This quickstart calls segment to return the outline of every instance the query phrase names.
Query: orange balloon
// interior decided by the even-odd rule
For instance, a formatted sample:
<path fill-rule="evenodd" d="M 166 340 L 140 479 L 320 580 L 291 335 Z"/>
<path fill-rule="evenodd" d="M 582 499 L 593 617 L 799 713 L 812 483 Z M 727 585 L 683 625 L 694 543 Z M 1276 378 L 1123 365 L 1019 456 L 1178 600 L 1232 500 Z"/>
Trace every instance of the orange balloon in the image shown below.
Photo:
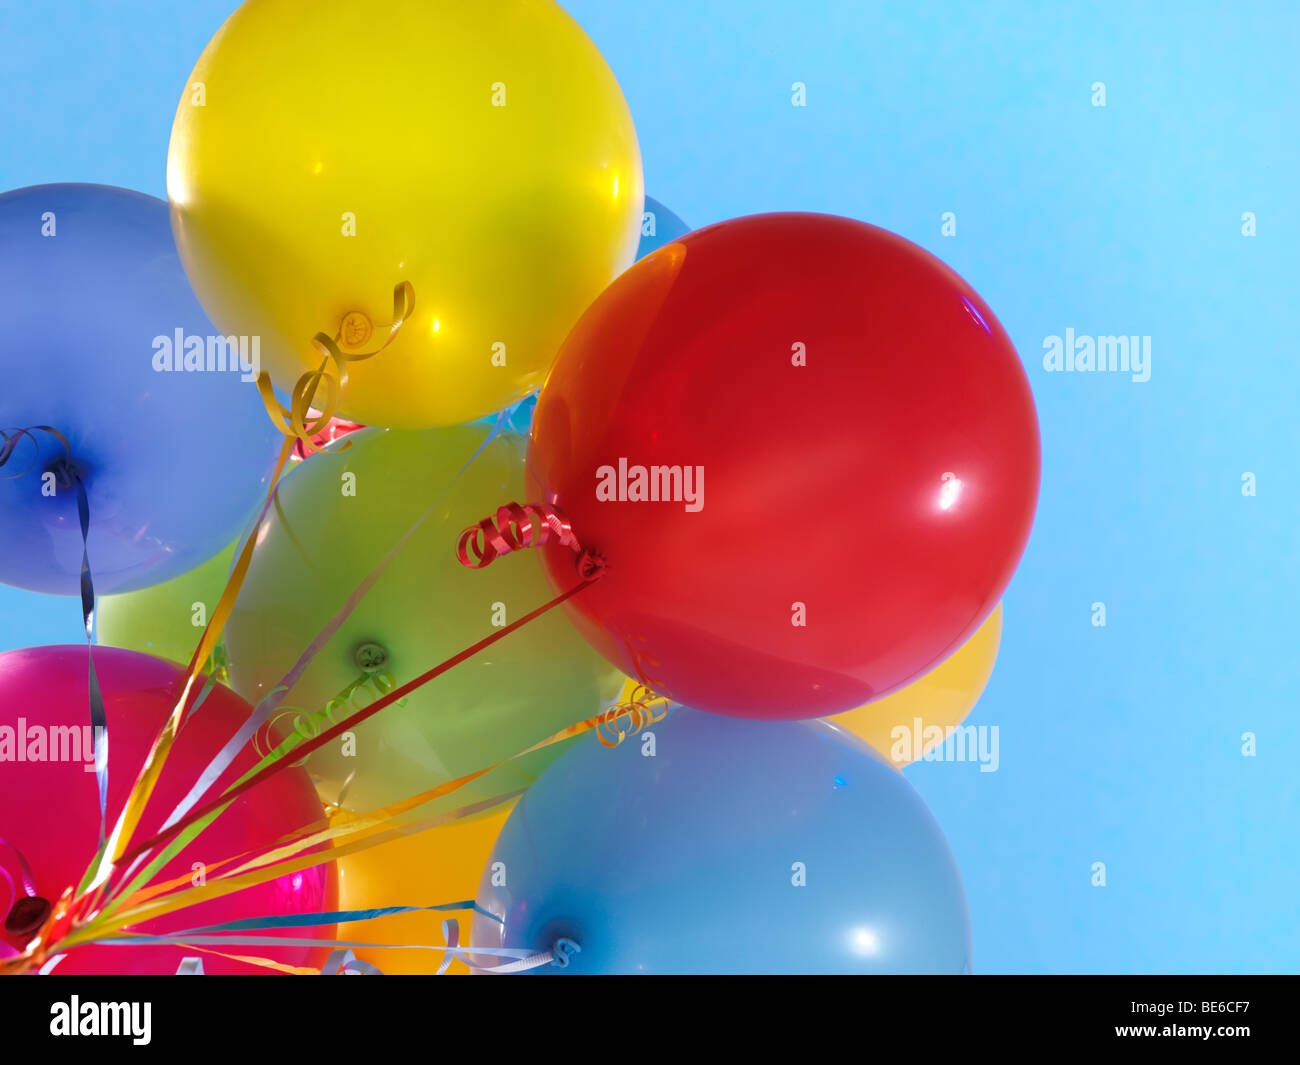
<path fill-rule="evenodd" d="M 356 910 L 402 905 L 426 906 L 475 899 L 481 875 L 489 860 L 493 846 L 514 803 L 509 804 L 485 816 L 441 826 L 337 859 L 340 910 Z M 339 939 L 378 943 L 443 945 L 442 920 L 455 917 L 460 923 L 462 944 L 468 942 L 471 912 L 425 911 L 339 924 Z M 356 956 L 375 965 L 386 975 L 425 975 L 435 973 L 442 960 L 443 952 L 417 949 L 355 949 Z M 446 974 L 468 974 L 469 968 L 462 962 L 454 961 Z"/>
<path fill-rule="evenodd" d="M 996 660 L 1002 628 L 1002 608 L 1000 602 L 982 625 L 951 656 L 910 684 L 887 696 L 828 719 L 866 741 L 900 769 L 944 741 L 948 729 L 961 724 L 979 699 L 988 682 Z"/>

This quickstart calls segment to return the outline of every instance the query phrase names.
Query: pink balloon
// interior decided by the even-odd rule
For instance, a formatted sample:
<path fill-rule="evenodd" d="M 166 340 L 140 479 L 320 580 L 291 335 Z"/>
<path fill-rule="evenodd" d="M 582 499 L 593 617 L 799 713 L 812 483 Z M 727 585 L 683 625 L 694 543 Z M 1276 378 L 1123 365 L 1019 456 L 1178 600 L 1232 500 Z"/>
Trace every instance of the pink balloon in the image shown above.
<path fill-rule="evenodd" d="M 89 750 L 88 666 L 85 646 L 50 646 L 0 653 L 0 835 L 21 850 L 34 876 L 36 892 L 54 904 L 67 887 L 76 886 L 98 848 L 100 818 L 97 783 Z M 93 657 L 104 698 L 109 740 L 108 824 L 110 831 L 152 743 L 174 704 L 182 671 L 159 658 L 121 649 L 97 646 Z M 290 767 L 242 795 L 163 869 L 153 882 L 197 875 L 196 862 L 208 868 L 225 858 L 261 851 L 283 836 L 322 817 L 322 806 L 305 771 Z M 131 930 L 157 934 L 243 918 L 337 909 L 337 880 L 333 861 L 160 917 Z M 134 839 L 152 836 L 208 763 L 252 711 L 247 702 L 219 684 L 183 725 Z M 174 974 L 184 957 L 201 956 L 206 974 L 266 973 L 272 970 L 225 959 L 190 946 L 88 946 L 73 949 L 52 971 L 56 974 Z M 328 952 L 327 947 L 229 947 L 228 953 L 267 957 L 288 965 L 320 967 Z M 223 789 L 257 762 L 257 753 L 247 745 L 216 785 Z M 25 892 L 14 852 L 0 844 L 0 861 L 20 896 Z M 335 926 L 286 930 L 289 937 L 335 938 Z M 9 912 L 7 878 L 0 878 L 0 916 Z M 0 934 L 10 947 L 21 948 L 26 937 Z"/>

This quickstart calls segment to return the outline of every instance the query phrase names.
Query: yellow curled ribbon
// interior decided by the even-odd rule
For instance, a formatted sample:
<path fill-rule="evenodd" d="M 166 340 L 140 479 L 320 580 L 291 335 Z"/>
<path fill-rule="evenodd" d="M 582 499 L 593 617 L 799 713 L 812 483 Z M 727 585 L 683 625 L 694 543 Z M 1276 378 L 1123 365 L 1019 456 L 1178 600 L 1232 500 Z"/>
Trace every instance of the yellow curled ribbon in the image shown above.
<path fill-rule="evenodd" d="M 607 748 L 617 747 L 630 735 L 640 731 L 644 727 L 662 720 L 667 716 L 668 699 L 657 694 L 644 685 L 638 685 L 627 699 L 605 711 L 597 717 L 596 734 L 600 743 Z M 619 721 L 627 718 L 628 726 L 625 730 Z M 656 706 L 662 711 L 656 714 Z M 607 728 L 611 738 L 607 738 Z"/>
<path fill-rule="evenodd" d="M 322 450 L 311 439 L 328 425 L 333 417 L 347 379 L 346 363 L 364 361 L 379 353 L 391 344 L 414 310 L 415 296 L 413 287 L 408 280 L 395 285 L 393 296 L 393 313 L 387 336 L 379 346 L 369 351 L 351 353 L 343 351 L 339 345 L 343 338 L 343 326 L 331 337 L 322 332 L 313 337 L 311 343 L 323 357 L 318 367 L 301 375 L 292 387 L 290 406 L 286 408 L 275 396 L 269 374 L 265 371 L 258 372 L 257 387 L 268 413 L 280 432 L 301 444 L 305 454 Z M 325 392 L 324 402 L 316 405 L 316 392 L 323 385 Z M 314 421 L 307 421 L 313 407 L 321 412 Z M 334 450 L 339 451 L 351 446 L 346 440 Z"/>

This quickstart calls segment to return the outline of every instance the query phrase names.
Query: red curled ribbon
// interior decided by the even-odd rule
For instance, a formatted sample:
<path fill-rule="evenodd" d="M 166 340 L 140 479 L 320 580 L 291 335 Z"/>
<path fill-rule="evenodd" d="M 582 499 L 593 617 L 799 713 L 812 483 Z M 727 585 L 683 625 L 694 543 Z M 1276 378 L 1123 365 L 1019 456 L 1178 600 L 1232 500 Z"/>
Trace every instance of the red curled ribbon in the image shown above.
<path fill-rule="evenodd" d="M 500 556 L 522 549 L 540 546 L 554 540 L 563 546 L 569 547 L 582 558 L 595 557 L 582 549 L 569 521 L 553 506 L 546 504 L 524 504 L 510 503 L 500 507 L 495 515 L 463 530 L 457 552 L 459 563 L 470 568 L 484 568 Z"/>
<path fill-rule="evenodd" d="M 334 417 L 324 427 L 310 437 L 308 443 L 313 450 L 321 450 L 327 445 L 354 431 L 364 428 L 361 424 Z M 299 437 L 294 444 L 294 450 L 290 457 L 290 462 L 300 462 L 308 457 L 309 449 Z M 321 413 L 313 408 L 308 412 L 308 416 L 317 420 L 312 424 L 318 424 Z"/>

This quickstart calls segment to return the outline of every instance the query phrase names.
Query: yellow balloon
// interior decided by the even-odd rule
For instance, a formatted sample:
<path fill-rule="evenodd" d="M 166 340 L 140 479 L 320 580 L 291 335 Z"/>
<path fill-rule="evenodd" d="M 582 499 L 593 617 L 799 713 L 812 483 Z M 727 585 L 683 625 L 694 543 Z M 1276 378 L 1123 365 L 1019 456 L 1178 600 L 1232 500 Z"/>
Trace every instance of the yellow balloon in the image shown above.
<path fill-rule="evenodd" d="M 340 415 L 368 425 L 409 428 L 456 424 L 499 410 L 540 387 L 562 339 L 590 301 L 635 258 L 643 206 L 643 175 L 633 120 L 615 78 L 591 40 L 554 0 L 393 0 L 365 5 L 348 0 L 247 0 L 212 39 L 194 69 L 174 119 L 166 176 L 174 230 L 186 272 L 206 311 L 224 335 L 259 337 L 261 362 L 282 394 L 323 359 L 312 338 L 322 332 L 345 357 L 382 349 L 365 360 L 341 362 Z M 397 288 L 408 282 L 414 308 L 387 345 Z"/>
<path fill-rule="evenodd" d="M 947 729 L 960 724 L 976 704 L 988 682 L 996 660 L 1002 628 L 1002 608 L 1000 602 L 982 625 L 959 649 L 937 666 L 907 686 L 885 697 L 828 719 L 867 742 L 900 769 L 943 741 Z"/>
<path fill-rule="evenodd" d="M 431 829 L 337 859 L 341 911 L 404 905 L 435 905 L 473 899 L 497 838 L 513 804 L 485 817 Z M 455 917 L 460 923 L 462 943 L 468 943 L 471 912 L 412 912 L 339 925 L 339 940 L 402 944 L 442 944 L 442 920 Z M 414 975 L 435 973 L 443 957 L 439 951 L 357 948 L 355 954 L 390 975 Z M 449 969 L 448 974 L 468 974 L 468 967 L 457 960 Z"/>

